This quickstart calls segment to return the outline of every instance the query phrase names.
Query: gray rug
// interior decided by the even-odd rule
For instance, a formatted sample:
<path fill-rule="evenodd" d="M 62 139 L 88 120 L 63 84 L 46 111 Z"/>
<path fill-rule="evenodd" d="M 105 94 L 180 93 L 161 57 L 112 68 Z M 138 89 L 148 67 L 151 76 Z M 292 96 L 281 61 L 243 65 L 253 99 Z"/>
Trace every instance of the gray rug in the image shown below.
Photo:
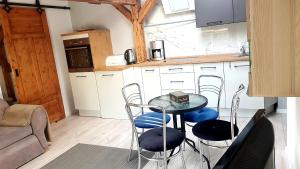
<path fill-rule="evenodd" d="M 41 169 L 134 169 L 138 167 L 137 152 L 135 150 L 132 157 L 132 161 L 128 162 L 127 161 L 129 150 L 125 149 L 116 148 L 99 146 L 95 145 L 82 144 L 78 144 L 69 150 L 58 157 L 43 167 Z M 142 159 L 142 166 L 145 166 L 149 161 Z M 148 154 L 152 157 L 154 155 Z"/>

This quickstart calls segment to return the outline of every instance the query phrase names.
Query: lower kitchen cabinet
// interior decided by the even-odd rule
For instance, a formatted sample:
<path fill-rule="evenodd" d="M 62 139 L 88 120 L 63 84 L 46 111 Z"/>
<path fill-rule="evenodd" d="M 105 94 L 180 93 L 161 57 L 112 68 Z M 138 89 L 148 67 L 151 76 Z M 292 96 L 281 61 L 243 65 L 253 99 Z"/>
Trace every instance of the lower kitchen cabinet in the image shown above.
<path fill-rule="evenodd" d="M 71 84 L 73 95 L 74 100 L 75 104 L 75 108 L 79 110 L 79 114 L 82 116 L 92 116 L 101 117 L 99 100 L 96 80 L 95 73 L 93 72 L 82 72 L 78 73 L 69 73 Z"/>
<path fill-rule="evenodd" d="M 198 80 L 199 76 L 204 75 L 213 75 L 223 77 L 221 78 L 225 79 L 223 63 L 206 63 L 204 64 L 195 64 L 194 67 L 195 75 L 195 79 L 196 93 L 198 93 Z M 211 92 L 204 92 L 203 95 L 205 95 L 208 99 L 208 107 L 216 107 L 218 99 L 216 94 Z M 225 84 L 224 86 L 220 101 L 220 108 L 225 108 L 226 106 L 226 101 Z M 206 78 L 200 83 L 203 85 L 208 85 L 212 84 L 220 86 L 221 85 L 219 81 L 214 82 L 211 78 Z"/>
<path fill-rule="evenodd" d="M 127 114 L 125 110 L 125 102 L 121 91 L 124 85 L 123 71 L 104 71 L 102 72 L 96 72 L 96 76 L 99 96 L 101 108 L 101 113 L 103 118 L 125 119 L 129 118 L 128 117 Z"/>
<path fill-rule="evenodd" d="M 146 104 L 153 98 L 161 95 L 162 94 L 161 87 L 160 71 L 159 67 L 145 67 L 147 68 L 142 68 L 142 75 L 143 83 L 144 99 L 144 103 Z"/>
<path fill-rule="evenodd" d="M 241 62 L 230 62 L 224 63 L 225 80 L 226 100 L 226 108 L 230 108 L 231 106 L 232 97 L 238 88 L 240 84 L 242 84 L 246 87 L 246 91 L 241 94 L 240 99 L 240 108 L 245 109 L 262 109 L 267 108 L 273 104 L 276 103 L 276 98 L 253 97 L 251 97 L 247 96 L 248 80 L 248 75 L 250 66 L 248 61 L 243 61 Z"/>
<path fill-rule="evenodd" d="M 221 97 L 220 108 L 231 108 L 232 97 L 241 83 L 247 88 L 248 86 L 248 82 L 249 62 L 241 61 L 242 62 L 209 63 L 190 65 L 185 65 L 153 67 L 136 67 L 130 68 L 120 71 L 102 71 L 96 72 L 70 73 L 71 84 L 76 108 L 82 116 L 93 116 L 106 118 L 123 119 L 128 119 L 127 113 L 125 109 L 125 101 L 122 95 L 122 88 L 126 85 L 132 83 L 138 83 L 141 88 L 142 96 L 146 105 L 152 98 L 175 91 L 182 91 L 188 93 L 198 93 L 197 85 L 199 75 L 216 75 L 225 78 L 225 87 Z M 270 107 L 277 102 L 276 98 L 250 97 L 245 92 L 241 95 L 240 108 L 245 109 L 265 109 Z M 204 95 L 209 99 L 208 107 L 215 107 L 216 98 L 213 94 L 205 93 Z M 202 82 L 202 84 L 210 84 L 215 82 L 208 80 Z"/>
<path fill-rule="evenodd" d="M 193 94 L 194 92 L 195 94 L 194 73 L 175 73 L 173 74 L 161 74 L 161 85 L 163 90 L 193 90 Z"/>

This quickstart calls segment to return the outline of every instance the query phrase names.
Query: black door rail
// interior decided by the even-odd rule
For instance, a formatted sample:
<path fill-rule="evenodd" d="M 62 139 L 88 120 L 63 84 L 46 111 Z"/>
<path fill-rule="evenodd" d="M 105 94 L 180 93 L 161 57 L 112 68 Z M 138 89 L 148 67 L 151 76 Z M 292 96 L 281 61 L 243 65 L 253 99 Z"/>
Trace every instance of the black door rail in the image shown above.
<path fill-rule="evenodd" d="M 42 13 L 44 8 L 60 9 L 69 10 L 72 8 L 65 6 L 60 6 L 46 5 L 42 5 L 40 4 L 40 0 L 36 0 L 36 3 L 35 4 L 23 3 L 12 2 L 8 2 L 8 0 L 2 0 L 0 3 L 0 5 L 3 5 L 3 9 L 8 13 L 11 11 L 12 7 L 12 6 L 29 7 L 36 8 L 37 12 Z"/>

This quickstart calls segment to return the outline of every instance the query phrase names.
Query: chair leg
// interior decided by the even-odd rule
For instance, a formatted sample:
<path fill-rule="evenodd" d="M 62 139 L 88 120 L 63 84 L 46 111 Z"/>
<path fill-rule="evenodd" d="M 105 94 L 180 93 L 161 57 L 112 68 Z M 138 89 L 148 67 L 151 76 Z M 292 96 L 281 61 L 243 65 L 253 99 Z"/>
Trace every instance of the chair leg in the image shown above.
<path fill-rule="evenodd" d="M 141 169 L 141 150 L 142 149 L 138 148 L 138 169 Z"/>
<path fill-rule="evenodd" d="M 156 158 L 160 158 L 160 157 L 159 153 L 155 153 L 156 157 Z M 155 168 L 159 169 L 159 161 L 156 162 L 157 167 Z"/>
<path fill-rule="evenodd" d="M 186 169 L 186 166 L 184 156 L 182 147 L 180 147 L 181 151 L 180 149 L 181 153 L 181 157 L 183 168 L 184 169 Z"/>
<path fill-rule="evenodd" d="M 167 152 L 164 152 L 163 157 L 164 158 L 163 161 L 164 169 L 167 169 L 168 168 L 167 159 Z"/>
<path fill-rule="evenodd" d="M 229 146 L 229 144 L 227 140 L 225 140 L 226 145 Z"/>
<path fill-rule="evenodd" d="M 211 161 L 210 156 L 210 150 L 208 146 L 205 146 L 206 148 L 207 155 L 208 161 Z M 210 145 L 209 142 L 210 141 L 207 141 L 207 145 Z"/>
<path fill-rule="evenodd" d="M 198 138 L 199 149 L 200 159 L 200 169 L 203 169 L 203 157 L 202 154 L 203 156 L 203 151 L 200 138 Z"/>
<path fill-rule="evenodd" d="M 133 149 L 134 139 L 134 132 L 132 130 L 131 144 L 129 152 L 130 151 L 129 153 L 128 160 L 129 163 L 131 161 L 131 157 Z"/>

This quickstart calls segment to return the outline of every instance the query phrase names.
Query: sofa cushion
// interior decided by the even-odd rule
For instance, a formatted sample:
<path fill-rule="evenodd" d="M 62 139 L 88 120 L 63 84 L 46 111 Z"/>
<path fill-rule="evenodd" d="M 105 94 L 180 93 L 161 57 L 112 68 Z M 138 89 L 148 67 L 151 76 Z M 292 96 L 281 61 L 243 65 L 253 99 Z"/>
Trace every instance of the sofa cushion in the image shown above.
<path fill-rule="evenodd" d="M 3 114 L 5 111 L 9 106 L 7 103 L 8 102 L 3 101 L 5 100 L 0 99 L 0 120 L 2 118 Z"/>
<path fill-rule="evenodd" d="M 0 168 L 3 169 L 15 169 L 19 167 L 20 167 L 41 154 L 45 152 L 38 140 L 34 135 L 31 135 L 5 148 L 0 150 L 0 164 L 1 164 Z"/>
<path fill-rule="evenodd" d="M 25 127 L 0 127 L 0 150 L 12 144 L 13 144 L 18 141 L 32 134 L 32 130 L 31 126 L 27 126 Z"/>

